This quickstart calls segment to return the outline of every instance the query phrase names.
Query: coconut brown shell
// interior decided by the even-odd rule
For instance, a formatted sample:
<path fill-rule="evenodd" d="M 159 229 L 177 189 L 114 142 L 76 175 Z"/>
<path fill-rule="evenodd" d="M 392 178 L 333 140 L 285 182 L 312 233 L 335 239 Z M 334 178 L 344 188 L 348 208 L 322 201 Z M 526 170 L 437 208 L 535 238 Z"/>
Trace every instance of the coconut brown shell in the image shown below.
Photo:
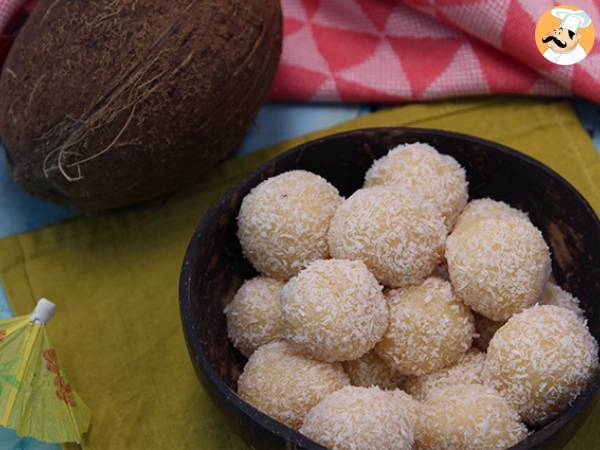
<path fill-rule="evenodd" d="M 280 4 L 277 0 L 102 0 L 94 1 L 42 0 L 17 36 L 3 69 L 0 81 L 0 132 L 14 179 L 34 195 L 63 204 L 85 208 L 104 209 L 124 206 L 168 193 L 202 176 L 209 169 L 236 151 L 266 95 L 274 75 L 281 51 L 282 31 Z"/>

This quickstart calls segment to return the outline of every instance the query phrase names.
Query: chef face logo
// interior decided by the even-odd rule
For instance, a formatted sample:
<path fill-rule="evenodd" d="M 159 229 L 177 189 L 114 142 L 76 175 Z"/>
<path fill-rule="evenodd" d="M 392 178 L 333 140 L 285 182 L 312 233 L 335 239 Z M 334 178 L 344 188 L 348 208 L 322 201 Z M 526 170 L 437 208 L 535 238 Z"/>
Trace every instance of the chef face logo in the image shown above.
<path fill-rule="evenodd" d="M 546 12 L 537 23 L 535 34 L 536 43 L 539 51 L 547 60 L 559 65 L 571 65 L 582 61 L 591 50 L 594 43 L 595 31 L 591 18 L 585 11 L 573 6 L 561 5 Z"/>
<path fill-rule="evenodd" d="M 549 48 L 556 52 L 562 53 L 563 52 L 568 52 L 573 49 L 581 38 L 581 34 L 576 34 L 571 30 L 566 30 L 562 28 L 555 28 L 545 36 L 542 40 Z"/>

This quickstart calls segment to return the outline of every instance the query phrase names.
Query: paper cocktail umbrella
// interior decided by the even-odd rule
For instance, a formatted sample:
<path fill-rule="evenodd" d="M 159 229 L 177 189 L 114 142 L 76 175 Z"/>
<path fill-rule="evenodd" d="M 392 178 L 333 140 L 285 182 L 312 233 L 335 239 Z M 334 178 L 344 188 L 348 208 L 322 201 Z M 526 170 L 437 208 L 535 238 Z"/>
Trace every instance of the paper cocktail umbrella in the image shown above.
<path fill-rule="evenodd" d="M 73 389 L 59 364 L 56 351 L 49 343 L 45 325 L 54 312 L 55 305 L 46 299 L 40 299 L 32 315 L 0 320 L 0 425 L 15 430 L 18 435 L 32 437 L 42 441 L 52 443 L 81 442 L 82 436 L 88 429 L 91 416 L 90 411 Z"/>

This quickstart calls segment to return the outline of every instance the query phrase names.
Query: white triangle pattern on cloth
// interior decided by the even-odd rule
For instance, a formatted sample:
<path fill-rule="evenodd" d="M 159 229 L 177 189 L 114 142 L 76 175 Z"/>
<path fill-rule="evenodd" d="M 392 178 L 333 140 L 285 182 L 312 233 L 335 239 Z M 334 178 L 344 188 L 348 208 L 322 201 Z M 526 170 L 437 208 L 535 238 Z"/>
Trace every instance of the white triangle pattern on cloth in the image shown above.
<path fill-rule="evenodd" d="M 452 61 L 440 76 L 433 81 L 423 93 L 423 97 L 430 98 L 434 98 L 443 97 L 451 93 L 451 95 L 459 95 L 470 94 L 475 90 L 479 93 L 484 93 L 489 92 L 489 88 L 488 84 L 477 57 L 469 43 L 464 43 L 457 52 Z"/>
<path fill-rule="evenodd" d="M 435 20 L 427 15 L 407 6 L 399 5 L 393 12 L 386 25 L 384 32 L 387 35 L 398 37 L 412 37 L 419 38 L 423 37 L 434 38 L 458 37 L 461 34 L 450 27 Z"/>
<path fill-rule="evenodd" d="M 510 4 L 510 0 L 480 0 L 477 2 L 471 2 L 462 4 L 442 6 L 440 8 L 443 13 L 463 30 L 467 30 L 489 44 L 497 48 L 501 48 L 502 42 L 502 34 L 507 16 L 508 8 Z"/>
<path fill-rule="evenodd" d="M 346 30 L 350 30 L 378 35 L 379 33 L 368 17 L 364 14 L 359 4 L 354 0 L 323 0 L 320 4 L 314 16 L 311 21 L 316 24 L 320 25 L 333 27 Z"/>
<path fill-rule="evenodd" d="M 283 43 L 283 50 L 281 59 L 281 63 L 292 65 L 298 65 L 298 62 L 302 62 L 301 67 L 325 74 L 330 75 L 330 71 L 327 63 L 317 47 L 316 41 L 311 29 L 308 25 L 295 33 L 286 37 Z"/>
<path fill-rule="evenodd" d="M 410 97 L 411 93 L 410 84 L 408 79 L 397 56 L 387 40 L 382 40 L 373 54 L 367 59 L 361 63 L 339 72 L 338 76 L 344 80 L 353 82 L 375 90 L 392 93 L 395 95 Z"/>

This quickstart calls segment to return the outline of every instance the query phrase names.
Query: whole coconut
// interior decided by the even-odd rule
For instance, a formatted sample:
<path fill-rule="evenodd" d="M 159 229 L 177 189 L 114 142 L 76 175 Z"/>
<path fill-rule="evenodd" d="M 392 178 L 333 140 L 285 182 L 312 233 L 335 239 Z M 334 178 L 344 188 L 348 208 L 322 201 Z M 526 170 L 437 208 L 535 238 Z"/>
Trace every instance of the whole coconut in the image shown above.
<path fill-rule="evenodd" d="M 104 209 L 123 206 L 168 193 L 197 178 L 237 149 L 267 92 L 275 72 L 281 49 L 281 12 L 278 0 L 100 0 L 94 1 L 42 0 L 16 38 L 0 77 L 0 134 L 6 147 L 8 161 L 15 180 L 33 194 L 59 203 L 85 208 Z"/>

